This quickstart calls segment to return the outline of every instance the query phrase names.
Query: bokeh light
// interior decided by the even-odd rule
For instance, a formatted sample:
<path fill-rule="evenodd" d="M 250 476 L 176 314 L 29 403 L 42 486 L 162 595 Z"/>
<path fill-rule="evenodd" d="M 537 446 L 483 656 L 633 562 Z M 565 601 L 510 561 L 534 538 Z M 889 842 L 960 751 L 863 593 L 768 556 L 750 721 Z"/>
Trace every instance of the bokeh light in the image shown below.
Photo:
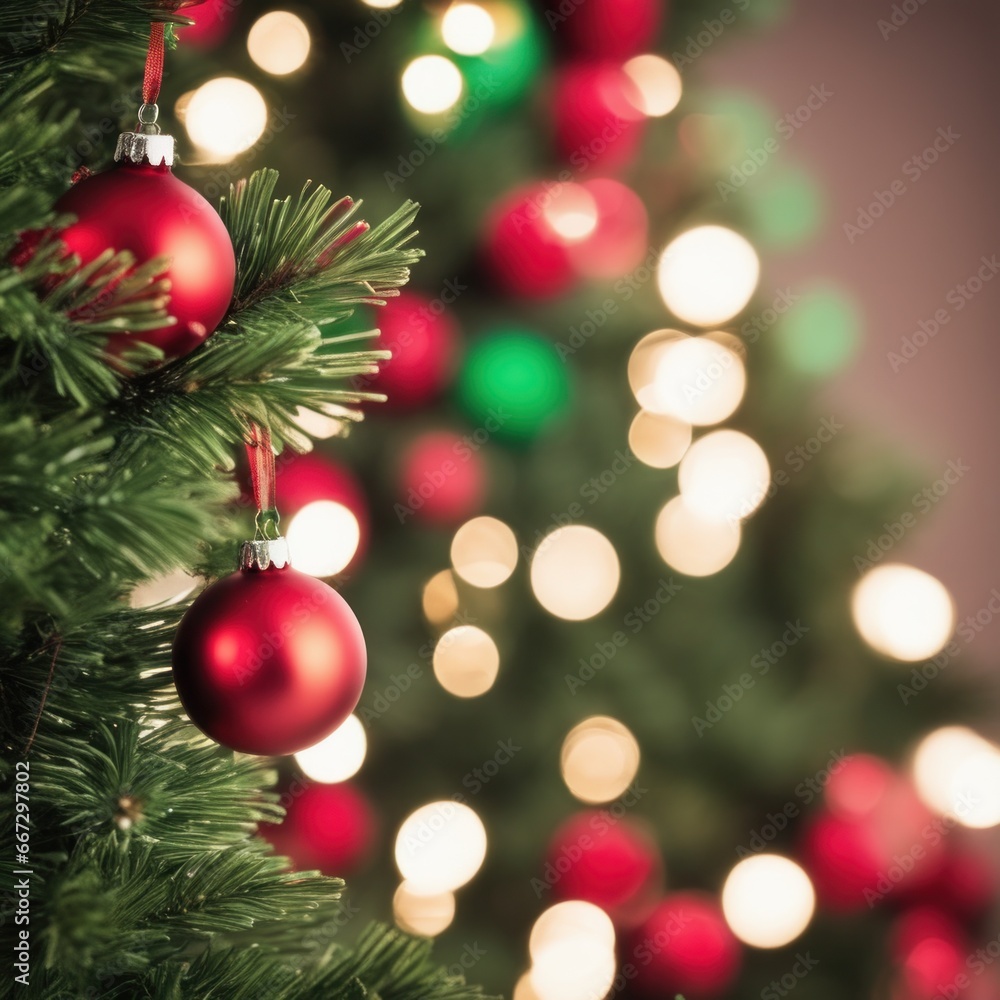
<path fill-rule="evenodd" d="M 295 761 L 305 775 L 315 781 L 326 783 L 338 783 L 353 777 L 360 769 L 366 756 L 367 740 L 363 724 L 357 716 L 352 715 L 330 735 L 315 745 L 295 754 Z"/>
<path fill-rule="evenodd" d="M 395 844 L 395 858 L 398 869 L 415 894 L 433 895 L 454 891 L 469 881 L 477 873 L 485 858 L 487 845 L 486 831 L 478 815 L 467 805 L 454 801 L 437 801 L 418 808 L 401 825 Z"/>
<path fill-rule="evenodd" d="M 530 569 L 531 588 L 536 598 L 545 609 L 557 617 L 573 621 L 581 621 L 592 617 L 604 610 L 615 595 L 620 581 L 620 567 L 617 553 L 609 540 L 595 528 L 579 525 L 571 525 L 556 529 L 542 539 L 532 558 Z"/>
<path fill-rule="evenodd" d="M 550 228 L 566 243 L 574 243 L 586 239 L 595 231 L 598 221 L 598 207 L 594 196 L 582 184 L 564 183 L 554 190 L 543 210 L 543 215 Z"/>
<path fill-rule="evenodd" d="M 457 697 L 470 698 L 482 695 L 494 685 L 499 669 L 499 652 L 493 639 L 483 630 L 474 626 L 462 625 L 445 632 L 438 641 L 433 654 L 433 670 L 438 681 L 445 690 Z"/>
<path fill-rule="evenodd" d="M 792 942 L 804 932 L 814 914 L 816 899 L 814 889 L 809 877 L 800 865 L 785 857 L 771 854 L 758 854 L 741 860 L 729 873 L 722 891 L 722 907 L 726 921 L 735 935 L 746 944 L 759 948 L 777 948 Z"/>
<path fill-rule="evenodd" d="M 302 67 L 308 57 L 311 45 L 310 33 L 305 23 L 296 15 L 287 11 L 277 10 L 269 12 L 258 18 L 249 31 L 247 42 L 248 53 L 256 65 L 272 75 L 287 75 Z"/>
<path fill-rule="evenodd" d="M 462 76 L 456 65 L 447 58 L 437 55 L 424 55 L 415 59 L 407 65 L 402 74 L 402 88 L 405 99 L 416 111 L 426 114 L 439 114 L 451 108 L 460 98 L 463 87 Z"/>
<path fill-rule="evenodd" d="M 569 732 L 563 742 L 560 761 L 562 777 L 570 792 L 581 801 L 592 804 L 608 802 L 623 794 L 636 776 L 640 761 L 639 745 L 630 730 L 617 720 L 607 716 L 595 716 L 584 720 Z"/>
<path fill-rule="evenodd" d="M 748 217 L 748 228 L 752 231 L 755 243 L 762 247 L 787 250 L 803 243 L 821 229 L 824 213 L 824 198 L 820 185 L 807 170 L 797 167 L 775 167 L 753 185 L 752 192 L 743 200 Z"/>
<path fill-rule="evenodd" d="M 391 9 L 397 7 L 403 0 L 361 0 L 367 6 L 374 9 Z"/>
<path fill-rule="evenodd" d="M 655 541 L 659 554 L 670 567 L 685 575 L 697 577 L 707 576 L 720 571 L 730 563 L 738 551 L 741 539 L 741 529 L 738 521 L 702 517 L 685 502 L 681 495 L 669 501 L 660 511 L 655 524 Z"/>
<path fill-rule="evenodd" d="M 689 424 L 671 417 L 640 410 L 633 419 L 629 429 L 628 440 L 630 449 L 642 463 L 653 468 L 664 469 L 672 467 L 680 461 L 690 445 L 692 437 L 692 430 Z"/>
<path fill-rule="evenodd" d="M 568 901 L 554 905 L 542 913 L 533 926 L 529 940 L 529 951 L 532 961 L 529 979 L 531 988 L 538 1000 L 590 1000 L 604 996 L 613 983 L 616 970 L 614 926 L 606 913 L 594 904 L 582 901 Z"/>
<path fill-rule="evenodd" d="M 464 55 L 477 55 L 486 51 L 495 39 L 496 25 L 489 11 L 478 3 L 456 2 L 445 12 L 441 25 L 442 36 L 447 46 L 455 52 Z"/>
<path fill-rule="evenodd" d="M 955 625 L 955 609 L 947 589 L 933 576 L 912 566 L 891 563 L 873 568 L 856 585 L 852 598 L 852 612 L 855 625 L 863 639 L 876 651 L 890 658 L 910 662 L 934 656 L 947 642 Z"/>
<path fill-rule="evenodd" d="M 922 800 L 928 807 L 944 815 L 952 816 L 964 826 L 981 829 L 1000 825 L 1000 748 L 967 727 L 949 726 L 933 731 L 921 741 L 914 754 L 912 770 L 915 785 Z"/>
<path fill-rule="evenodd" d="M 823 288 L 805 293 L 780 317 L 774 326 L 771 338 L 780 357 L 793 370 L 809 376 L 826 376 L 841 370 L 854 356 L 861 340 L 861 316 L 857 305 L 847 293 L 835 288 Z"/>
<path fill-rule="evenodd" d="M 457 588 L 454 576 L 450 570 L 443 570 L 434 575 L 424 587 L 422 597 L 422 609 L 429 622 L 435 625 L 441 625 L 452 619 L 459 609 L 459 600 Z"/>
<path fill-rule="evenodd" d="M 167 606 L 178 603 L 190 594 L 201 582 L 199 578 L 179 569 L 139 584 L 129 594 L 129 605 L 134 608 L 151 607 L 157 605 Z"/>
<path fill-rule="evenodd" d="M 652 54 L 642 54 L 629 59 L 624 65 L 623 69 L 638 89 L 638 99 L 635 105 L 637 109 L 647 116 L 656 117 L 664 116 L 674 109 L 680 101 L 682 92 L 682 83 L 680 74 L 672 64 L 662 57 Z"/>
<path fill-rule="evenodd" d="M 770 486 L 770 469 L 766 456 L 758 444 L 742 432 L 727 429 L 712 432 L 697 440 L 688 450 L 680 464 L 678 476 L 681 493 L 686 504 L 702 518 L 733 521 L 748 517 L 765 499 Z"/>
<path fill-rule="evenodd" d="M 687 335 L 679 331 L 671 329 L 660 329 L 643 336 L 634 347 L 630 355 L 627 368 L 627 375 L 630 387 L 639 405 L 653 413 L 658 403 L 654 386 L 659 364 L 665 350 L 671 345 L 684 339 Z"/>
<path fill-rule="evenodd" d="M 567 244 L 566 251 L 574 268 L 581 276 L 594 279 L 619 278 L 638 268 L 649 252 L 649 218 L 644 202 L 631 188 L 612 178 L 596 178 L 585 182 L 582 186 L 592 199 L 596 210 L 595 225 L 584 241 Z"/>
<path fill-rule="evenodd" d="M 354 513 L 345 506 L 333 500 L 318 500 L 307 504 L 293 516 L 285 533 L 287 538 L 291 560 L 296 569 L 317 577 L 327 577 L 339 573 L 349 565 L 358 550 L 361 538 L 360 525 Z"/>
<path fill-rule="evenodd" d="M 742 400 L 746 385 L 746 374 L 742 358 L 733 350 L 709 336 L 674 339 L 661 347 L 648 394 L 652 401 L 648 408 L 658 413 L 669 414 L 695 426 L 703 426 L 718 423 L 730 417 Z"/>
<path fill-rule="evenodd" d="M 415 892 L 410 882 L 404 880 L 396 890 L 393 899 L 393 913 L 396 924 L 407 933 L 425 937 L 433 937 L 443 932 L 453 922 L 456 906 L 455 895 L 451 892 L 446 892 L 428 895 Z"/>
<path fill-rule="evenodd" d="M 757 285 L 760 267 L 756 252 L 746 239 L 733 231 L 721 226 L 709 225 L 694 228 L 675 238 L 664 250 L 658 265 L 658 285 L 663 302 L 680 319 L 698 326 L 714 326 L 730 320 L 745 308 Z"/>
<path fill-rule="evenodd" d="M 515 534 L 506 524 L 493 517 L 482 516 L 471 519 L 461 526 L 455 534 L 451 546 L 451 560 L 456 574 L 471 585 L 481 588 L 492 588 L 504 583 L 512 574 L 518 559 L 518 548 Z"/>
<path fill-rule="evenodd" d="M 267 124 L 268 113 L 262 94 L 251 84 L 235 77 L 218 77 L 203 84 L 192 94 L 185 111 L 185 127 L 191 141 L 216 162 L 225 162 L 248 149 L 261 137 Z"/>
<path fill-rule="evenodd" d="M 548 947 L 557 941 L 572 938 L 589 940 L 594 946 L 604 949 L 611 949 L 615 947 L 616 937 L 613 923 L 607 913 L 595 904 L 579 900 L 571 900 L 555 904 L 541 913 L 534 923 L 529 938 L 529 954 L 534 961 Z"/>

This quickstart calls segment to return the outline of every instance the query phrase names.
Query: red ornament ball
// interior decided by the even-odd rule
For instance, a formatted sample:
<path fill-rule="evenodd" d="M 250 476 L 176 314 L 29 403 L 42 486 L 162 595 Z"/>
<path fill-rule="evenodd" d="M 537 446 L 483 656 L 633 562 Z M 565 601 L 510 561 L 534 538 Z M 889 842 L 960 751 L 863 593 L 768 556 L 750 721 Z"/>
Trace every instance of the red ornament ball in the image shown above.
<path fill-rule="evenodd" d="M 233 750 L 260 755 L 288 755 L 318 743 L 344 722 L 359 701 L 366 673 L 366 648 L 360 625 L 344 599 L 324 582 L 290 568 L 269 567 L 263 570 L 241 570 L 214 583 L 195 600 L 182 619 L 173 646 L 173 674 L 178 693 L 191 721 L 213 740 Z"/>
<path fill-rule="evenodd" d="M 549 298 L 566 292 L 574 283 L 575 277 L 567 248 L 567 241 L 551 223 L 554 205 L 568 185 L 552 182 L 533 184 L 513 191 L 499 201 L 489 213 L 484 236 L 483 255 L 485 267 L 500 290 L 510 295 L 530 299 Z"/>
<path fill-rule="evenodd" d="M 562 22 L 553 25 L 576 53 L 596 57 L 623 59 L 653 47 L 663 16 L 668 5 L 664 0 L 588 0 L 575 6 Z"/>
<path fill-rule="evenodd" d="M 377 346 L 392 351 L 392 358 L 381 363 L 379 374 L 372 380 L 371 388 L 388 396 L 388 406 L 400 409 L 411 409 L 425 405 L 438 396 L 449 383 L 457 365 L 459 346 L 459 335 L 457 326 L 440 299 L 431 300 L 412 292 L 405 292 L 388 301 L 379 314 L 380 335 Z"/>
<path fill-rule="evenodd" d="M 452 524 L 465 520 L 481 508 L 485 491 L 485 468 L 478 450 L 479 445 L 469 436 L 464 437 L 445 431 L 433 431 L 420 436 L 410 443 L 403 454 L 399 476 L 399 499 L 396 510 L 404 521 L 411 514 L 418 519 L 437 524 Z"/>
<path fill-rule="evenodd" d="M 85 265 L 108 249 L 131 251 L 139 265 L 161 256 L 170 258 L 163 274 L 170 282 L 169 314 L 177 320 L 174 326 L 110 337 L 109 350 L 119 352 L 131 342 L 141 341 L 161 348 L 168 359 L 191 352 L 213 333 L 232 301 L 235 279 L 235 255 L 228 232 L 217 212 L 206 199 L 175 176 L 168 166 L 126 161 L 79 181 L 56 202 L 55 211 L 74 215 L 77 219 L 59 234 L 69 251 L 78 255 Z"/>
<path fill-rule="evenodd" d="M 682 993 L 687 1000 L 708 1000 L 724 993 L 737 977 L 741 960 L 741 947 L 728 927 L 717 903 L 707 894 L 696 892 L 679 892 L 667 896 L 646 920 L 627 938 L 627 949 L 620 957 L 621 966 L 629 964 L 636 970 L 635 984 L 641 995 L 656 998 Z"/>
<path fill-rule="evenodd" d="M 377 830 L 377 821 L 371 805 L 357 788 L 347 783 L 328 785 L 294 783 L 284 793 L 281 801 L 286 807 L 286 817 L 280 825 L 264 824 L 259 831 L 274 847 L 277 852 L 288 856 L 297 870 L 318 869 L 329 875 L 344 875 L 358 871 L 371 856 Z"/>
<path fill-rule="evenodd" d="M 661 872 L 660 856 L 655 843 L 644 829 L 629 820 L 613 817 L 607 810 L 589 810 L 572 816 L 558 828 L 549 845 L 545 869 L 545 881 L 552 885 L 554 896 L 561 900 L 585 900 L 613 913 L 637 901 L 642 894 L 658 882 Z"/>
<path fill-rule="evenodd" d="M 560 154 L 572 165 L 582 163 L 605 170 L 613 170 L 626 166 L 634 160 L 644 129 L 644 115 L 641 110 L 642 98 L 637 86 L 617 62 L 569 63 L 556 73 L 552 110 L 557 148 Z"/>

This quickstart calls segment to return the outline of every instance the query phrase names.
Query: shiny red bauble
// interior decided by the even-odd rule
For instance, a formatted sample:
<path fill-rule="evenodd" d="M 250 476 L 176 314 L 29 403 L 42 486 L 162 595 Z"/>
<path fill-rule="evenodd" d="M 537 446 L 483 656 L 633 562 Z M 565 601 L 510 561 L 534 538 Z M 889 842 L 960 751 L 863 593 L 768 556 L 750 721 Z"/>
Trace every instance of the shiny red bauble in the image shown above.
<path fill-rule="evenodd" d="M 282 794 L 281 801 L 286 808 L 286 817 L 280 825 L 264 824 L 259 831 L 274 847 L 277 852 L 288 857 L 297 870 L 318 869 L 328 875 L 342 876 L 358 871 L 371 856 L 377 832 L 377 821 L 373 809 L 361 792 L 352 785 L 344 783 L 331 785 L 294 783 Z"/>
<path fill-rule="evenodd" d="M 741 947 L 727 925 L 718 904 L 707 894 L 696 892 L 678 892 L 665 897 L 652 913 L 628 938 L 620 958 L 620 967 L 634 971 L 634 981 L 639 995 L 656 999 L 682 993 L 687 1000 L 708 1000 L 724 993 L 736 979 L 741 961 Z"/>
<path fill-rule="evenodd" d="M 371 388 L 388 396 L 387 405 L 392 408 L 409 409 L 425 405 L 438 396 L 450 382 L 458 363 L 459 335 L 457 326 L 440 297 L 434 301 L 413 292 L 405 292 L 388 300 L 377 316 L 380 334 L 376 347 L 392 351 L 392 357 L 381 363 L 379 372 L 372 381 Z M 457 296 L 460 290 L 453 289 L 446 294 Z"/>
<path fill-rule="evenodd" d="M 561 900 L 579 899 L 593 903 L 614 914 L 633 903 L 660 881 L 661 866 L 657 848 L 649 834 L 636 823 L 613 816 L 605 810 L 589 810 L 572 816 L 558 828 L 551 841 L 546 857 L 545 882 L 551 883 L 554 896 Z"/>
<path fill-rule="evenodd" d="M 467 519 L 480 509 L 485 491 L 485 469 L 479 450 L 483 443 L 470 436 L 463 437 L 446 431 L 433 431 L 421 435 L 409 444 L 403 455 L 399 474 L 398 499 L 394 509 L 403 524 L 411 516 L 423 521 L 436 524 L 453 524 Z"/>
<path fill-rule="evenodd" d="M 69 250 L 86 264 L 108 249 L 131 252 L 140 265 L 160 256 L 170 258 L 162 274 L 170 280 L 169 314 L 177 321 L 172 326 L 110 337 L 109 349 L 116 353 L 138 340 L 160 348 L 167 358 L 182 356 L 195 348 L 214 332 L 232 301 L 235 279 L 235 255 L 228 231 L 217 212 L 204 197 L 176 177 L 166 165 L 136 164 L 126 160 L 103 172 L 78 181 L 55 205 L 56 212 L 75 215 L 76 220 L 58 234 Z"/>
<path fill-rule="evenodd" d="M 213 740 L 231 749 L 258 755 L 288 755 L 318 743 L 344 722 L 359 701 L 366 673 L 366 646 L 359 623 L 344 599 L 324 582 L 290 568 L 271 568 L 242 570 L 212 584 L 195 600 L 180 623 L 173 647 L 174 680 L 182 702 L 192 722 Z"/>

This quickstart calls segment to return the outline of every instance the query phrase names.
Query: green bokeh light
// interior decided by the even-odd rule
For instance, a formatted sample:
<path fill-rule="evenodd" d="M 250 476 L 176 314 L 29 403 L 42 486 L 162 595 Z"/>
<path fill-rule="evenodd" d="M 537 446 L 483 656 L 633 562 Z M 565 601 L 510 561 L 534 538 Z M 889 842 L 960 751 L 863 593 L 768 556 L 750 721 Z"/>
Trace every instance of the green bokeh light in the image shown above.
<path fill-rule="evenodd" d="M 825 206 L 821 188 L 806 169 L 793 168 L 777 168 L 757 183 L 749 185 L 745 195 L 745 205 L 756 243 L 766 248 L 785 249 L 801 244 L 816 233 L 823 221 Z"/>
<path fill-rule="evenodd" d="M 801 373 L 812 376 L 830 375 L 842 369 L 853 357 L 859 345 L 861 336 L 861 320 L 858 308 L 852 299 L 842 290 L 828 287 L 808 292 L 779 320 L 774 329 L 773 340 L 779 355 L 788 366 Z"/>
<path fill-rule="evenodd" d="M 470 346 L 457 382 L 457 399 L 468 417 L 478 425 L 489 426 L 491 421 L 501 423 L 494 436 L 509 441 L 529 441 L 567 408 L 570 393 L 567 370 L 551 343 L 532 333 L 517 328 L 490 333 Z"/>
<path fill-rule="evenodd" d="M 707 117 L 699 121 L 698 130 L 707 153 L 718 166 L 734 166 L 747 156 L 748 151 L 761 150 L 766 142 L 777 138 L 775 127 L 780 115 L 770 106 L 752 93 L 741 91 L 712 91 L 698 102 L 697 111 Z M 771 154 L 767 154 L 764 167 L 768 165 Z"/>

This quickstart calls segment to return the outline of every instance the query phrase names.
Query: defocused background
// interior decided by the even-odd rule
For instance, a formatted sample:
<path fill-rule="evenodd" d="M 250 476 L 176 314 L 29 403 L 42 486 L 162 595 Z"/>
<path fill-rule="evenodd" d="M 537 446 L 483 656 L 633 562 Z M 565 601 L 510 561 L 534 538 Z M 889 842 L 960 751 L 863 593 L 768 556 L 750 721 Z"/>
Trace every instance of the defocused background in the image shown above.
<path fill-rule="evenodd" d="M 955 10 L 935 0 L 825 5 L 758 0 L 486 0 L 440 3 L 346 0 L 297 6 L 208 0 L 169 63 L 177 132 L 187 136 L 186 179 L 212 199 L 257 166 L 277 167 L 285 193 L 312 179 L 364 200 L 363 216 L 380 220 L 407 197 L 420 201 L 422 261 L 403 296 L 323 331 L 330 336 L 377 327 L 395 356 L 365 388 L 388 395 L 346 439 L 335 421 L 303 413 L 303 430 L 321 441 L 311 454 L 279 459 L 278 499 L 297 566 L 342 586 L 369 638 L 369 683 L 355 718 L 320 747 L 279 764 L 288 819 L 266 835 L 298 865 L 347 876 L 346 936 L 360 911 L 434 937 L 453 970 L 517 1000 L 596 1000 L 610 996 L 878 998 L 1000 997 L 994 830 L 1000 822 L 1000 766 L 992 669 L 1000 641 L 990 504 L 1000 472 L 990 433 L 998 200 L 992 197 L 995 8 L 983 1 Z"/>

